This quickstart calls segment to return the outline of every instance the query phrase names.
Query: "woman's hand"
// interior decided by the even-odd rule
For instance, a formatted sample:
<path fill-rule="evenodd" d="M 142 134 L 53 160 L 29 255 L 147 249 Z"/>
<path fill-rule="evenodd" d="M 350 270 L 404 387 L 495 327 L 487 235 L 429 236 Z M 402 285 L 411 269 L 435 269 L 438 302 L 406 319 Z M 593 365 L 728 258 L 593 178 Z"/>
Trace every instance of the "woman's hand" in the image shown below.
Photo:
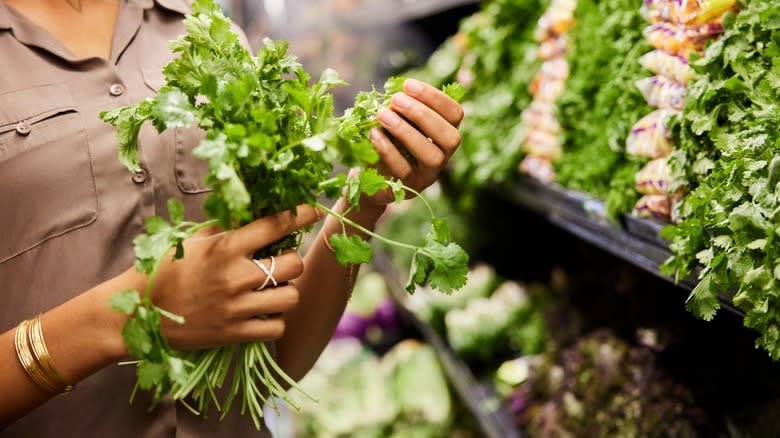
<path fill-rule="evenodd" d="M 278 286 L 270 280 L 262 291 L 255 290 L 266 282 L 266 273 L 252 261 L 252 253 L 297 230 L 320 220 L 323 215 L 311 206 L 299 206 L 295 216 L 290 211 L 259 219 L 239 229 L 225 232 L 216 227 L 200 232 L 184 242 L 186 256 L 179 260 L 167 259 L 159 269 L 151 297 L 157 306 L 185 318 L 185 324 L 178 324 L 163 317 L 162 331 L 173 348 L 182 350 L 206 348 L 240 342 L 274 340 L 280 338 L 285 330 L 284 314 L 294 309 L 299 302 L 299 291 L 291 281 L 303 273 L 303 261 L 296 251 L 290 250 L 275 258 L 275 268 L 272 275 Z M 260 262 L 270 271 L 271 259 L 264 259 Z"/>
<path fill-rule="evenodd" d="M 380 111 L 377 116 L 380 123 L 417 161 L 411 164 L 380 129 L 372 129 L 371 138 L 381 158 L 379 169 L 385 176 L 391 176 L 402 180 L 405 185 L 417 191 L 422 191 L 436 181 L 437 177 L 459 145 L 461 140 L 458 127 L 464 115 L 463 108 L 454 100 L 439 90 L 429 85 L 413 79 L 405 80 L 403 88 L 404 92 L 395 94 L 392 98 L 390 108 Z M 371 200 L 378 204 L 387 204 L 393 201 L 392 193 L 380 193 Z"/>

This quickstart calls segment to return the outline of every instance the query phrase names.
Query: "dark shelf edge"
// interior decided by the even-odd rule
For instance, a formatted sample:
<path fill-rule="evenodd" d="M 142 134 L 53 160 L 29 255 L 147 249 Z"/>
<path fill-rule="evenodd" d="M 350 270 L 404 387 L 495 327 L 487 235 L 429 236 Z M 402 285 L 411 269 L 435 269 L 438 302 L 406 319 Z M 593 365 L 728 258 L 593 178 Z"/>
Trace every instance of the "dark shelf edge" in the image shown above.
<path fill-rule="evenodd" d="M 346 12 L 337 15 L 336 20 L 358 27 L 368 28 L 412 21 L 435 15 L 459 7 L 477 4 L 482 0 L 406 0 L 402 1 L 394 0 L 373 0 L 365 1 L 372 4 L 357 7 Z"/>
<path fill-rule="evenodd" d="M 391 295 L 399 310 L 408 320 L 412 321 L 423 337 L 432 347 L 440 361 L 444 370 L 461 398 L 475 417 L 485 435 L 491 438 L 520 438 L 524 436 L 515 427 L 508 411 L 500 405 L 490 412 L 486 412 L 485 406 L 498 398 L 491 385 L 479 382 L 465 363 L 457 357 L 434 329 L 419 319 L 407 309 L 403 302 L 406 295 L 401 277 L 387 254 L 381 251 L 375 250 L 372 264 L 374 269 L 383 275 L 387 283 Z"/>
<path fill-rule="evenodd" d="M 551 223 L 589 243 L 602 249 L 660 278 L 670 282 L 689 292 L 695 288 L 697 283 L 696 278 L 689 278 L 676 282 L 673 278 L 660 274 L 659 267 L 671 254 L 665 241 L 657 235 L 664 225 L 657 221 L 625 216 L 625 228 L 606 217 L 604 203 L 587 195 L 566 189 L 556 184 L 546 184 L 524 176 L 516 179 L 509 190 L 499 191 L 508 201 L 541 214 Z M 718 297 L 722 307 L 732 313 L 744 318 L 744 313 L 732 305 L 730 296 L 725 295 Z"/>

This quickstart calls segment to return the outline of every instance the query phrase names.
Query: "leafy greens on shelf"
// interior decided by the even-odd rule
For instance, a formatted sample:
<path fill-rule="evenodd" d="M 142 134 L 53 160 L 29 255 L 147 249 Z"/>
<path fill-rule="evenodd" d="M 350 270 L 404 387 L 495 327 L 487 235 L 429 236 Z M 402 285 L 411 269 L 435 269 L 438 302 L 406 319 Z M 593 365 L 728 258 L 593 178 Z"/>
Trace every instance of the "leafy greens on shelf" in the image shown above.
<path fill-rule="evenodd" d="M 646 24 L 640 14 L 638 2 L 633 0 L 578 0 L 575 15 L 576 24 L 569 32 L 570 46 L 566 57 L 571 67 L 564 94 L 558 99 L 559 117 L 565 138 L 564 154 L 556 163 L 557 181 L 568 188 L 585 192 L 606 201 L 608 213 L 613 216 L 630 211 L 638 198 L 634 185 L 634 175 L 640 168 L 640 162 L 624 154 L 624 145 L 633 124 L 652 110 L 633 83 L 644 75 L 638 58 L 651 49 L 641 33 Z"/>
<path fill-rule="evenodd" d="M 275 362 L 265 343 L 251 343 L 191 352 L 179 352 L 171 348 L 159 329 L 162 316 L 184 324 L 183 319 L 155 306 L 150 296 L 157 270 L 165 257 L 182 258 L 184 240 L 203 227 L 217 224 L 228 231 L 256 219 L 309 203 L 338 219 L 344 230 L 329 237 L 337 260 L 344 265 L 370 262 L 372 249 L 364 239 L 346 234 L 348 224 L 387 244 L 405 248 L 413 253 L 408 289 L 412 293 L 416 284 L 427 284 L 447 294 L 461 287 L 466 279 L 468 256 L 451 238 L 446 220 L 430 214 L 432 226 L 421 245 L 393 241 L 359 226 L 345 215 L 358 207 L 362 195 L 372 196 L 380 190 L 392 190 L 397 201 L 418 193 L 396 180 L 388 180 L 371 167 L 379 158 L 367 136 L 378 110 L 388 105 L 391 93 L 399 91 L 404 79 L 389 80 L 385 92 L 365 92 L 357 95 L 354 106 L 336 118 L 331 89 L 344 83 L 333 69 L 324 70 L 318 82 L 310 83 L 310 76 L 287 50 L 287 42 L 265 40 L 265 46 L 253 57 L 241 44 L 229 21 L 212 0 L 198 0 L 184 22 L 187 33 L 169 44 L 178 56 L 163 69 L 167 83 L 156 96 L 136 104 L 101 113 L 103 120 L 116 126 L 121 161 L 132 171 L 140 167 L 137 138 L 141 126 L 149 120 L 158 131 L 196 126 L 205 131 L 205 138 L 192 153 L 208 163 L 207 184 L 213 188 L 203 207 L 212 219 L 201 223 L 185 221 L 181 202 L 169 200 L 170 223 L 159 217 L 150 217 L 145 222 L 146 233 L 135 238 L 136 268 L 149 276 L 145 294 L 127 290 L 113 297 L 112 307 L 131 316 L 123 329 L 124 340 L 137 362 L 137 388 L 154 390 L 155 402 L 168 394 L 180 402 L 191 396 L 201 414 L 213 405 L 225 416 L 236 397 L 241 396 L 241 413 L 248 411 L 259 429 L 265 401 L 275 408 L 277 397 L 295 406 L 277 379 L 296 385 Z M 300 234 L 294 234 L 257 253 L 255 257 L 266 257 L 300 244 Z M 317 201 L 322 196 L 336 198 L 343 194 L 349 203 L 348 212 L 339 214 Z M 215 393 L 227 381 L 227 372 L 235 361 L 235 370 L 226 400 L 219 400 Z M 360 168 L 359 173 L 333 175 L 333 163 Z M 442 89 L 455 99 L 464 93 L 460 84 L 450 84 Z"/>
<path fill-rule="evenodd" d="M 690 87 L 684 111 L 674 130 L 679 140 L 679 149 L 670 160 L 680 184 L 692 189 L 680 207 L 681 222 L 663 232 L 672 241 L 671 248 L 675 255 L 662 267 L 666 273 L 682 278 L 689 276 L 698 264 L 703 265 L 698 284 L 688 298 L 687 308 L 702 319 L 711 320 L 720 308 L 718 295 L 734 293 L 733 303 L 746 313 L 744 324 L 759 331 L 756 346 L 765 349 L 774 360 L 780 359 L 780 255 L 778 243 L 780 216 L 780 110 L 780 5 L 774 2 L 750 1 L 738 15 L 725 17 L 726 34 L 706 49 L 704 57 L 692 63 L 699 76 Z"/>
<path fill-rule="evenodd" d="M 493 0 L 485 3 L 480 11 L 462 22 L 458 33 L 433 54 L 425 67 L 408 73 L 409 76 L 435 83 L 443 83 L 456 78 L 463 83 L 462 75 L 473 78 L 473 82 L 467 85 L 463 103 L 467 116 L 461 127 L 462 143 L 459 152 L 452 159 L 452 179 L 463 193 L 488 183 L 500 183 L 508 180 L 514 175 L 521 156 L 521 141 L 525 132 L 520 123 L 520 112 L 532 101 L 528 88 L 541 63 L 536 58 L 536 44 L 533 38 L 534 28 L 546 5 L 547 0 Z"/>

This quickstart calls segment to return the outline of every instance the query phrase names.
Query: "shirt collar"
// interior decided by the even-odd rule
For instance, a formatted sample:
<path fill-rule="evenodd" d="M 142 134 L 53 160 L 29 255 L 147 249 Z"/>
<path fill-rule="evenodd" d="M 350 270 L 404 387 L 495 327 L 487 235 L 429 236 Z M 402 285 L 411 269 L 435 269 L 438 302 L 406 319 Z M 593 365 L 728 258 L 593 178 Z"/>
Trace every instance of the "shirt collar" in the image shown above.
<path fill-rule="evenodd" d="M 182 15 L 187 14 L 191 12 L 191 6 L 192 0 L 154 0 L 158 5 L 169 10 L 181 13 Z M 149 0 L 148 3 L 153 3 Z"/>

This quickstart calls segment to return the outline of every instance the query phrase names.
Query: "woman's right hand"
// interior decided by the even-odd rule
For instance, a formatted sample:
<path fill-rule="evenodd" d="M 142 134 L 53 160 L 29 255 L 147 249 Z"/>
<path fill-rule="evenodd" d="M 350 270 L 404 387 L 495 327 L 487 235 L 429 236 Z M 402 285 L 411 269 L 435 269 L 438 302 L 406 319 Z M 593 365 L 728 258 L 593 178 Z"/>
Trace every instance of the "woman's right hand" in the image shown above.
<path fill-rule="evenodd" d="M 296 251 L 290 250 L 275 258 L 276 268 L 272 275 L 279 285 L 274 287 L 272 281 L 261 291 L 255 290 L 266 281 L 266 275 L 252 260 L 252 253 L 303 227 L 313 224 L 324 216 L 320 211 L 310 206 L 299 206 L 295 215 L 290 211 L 259 219 L 241 228 L 226 232 L 216 227 L 203 230 L 184 242 L 184 258 L 175 261 L 169 258 L 160 265 L 152 295 L 155 305 L 185 318 L 185 324 L 178 324 L 166 318 L 162 322 L 163 333 L 173 348 L 181 350 L 200 349 L 242 342 L 274 340 L 282 336 L 285 329 L 284 314 L 294 309 L 299 301 L 299 291 L 291 281 L 301 275 L 304 267 L 302 259 Z M 268 258 L 261 261 L 269 269 L 271 264 Z"/>

